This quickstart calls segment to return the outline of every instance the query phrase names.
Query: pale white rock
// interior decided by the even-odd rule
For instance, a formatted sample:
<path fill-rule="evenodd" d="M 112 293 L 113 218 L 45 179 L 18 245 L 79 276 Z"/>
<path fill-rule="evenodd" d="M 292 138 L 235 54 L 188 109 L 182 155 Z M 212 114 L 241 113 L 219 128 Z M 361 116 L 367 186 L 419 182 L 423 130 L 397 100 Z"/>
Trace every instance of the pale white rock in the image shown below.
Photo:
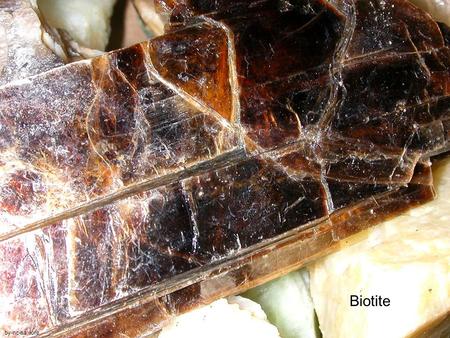
<path fill-rule="evenodd" d="M 110 21 L 116 0 L 73 0 L 69 1 L 65 0 L 37 0 L 37 5 L 48 23 L 52 26 L 67 31 L 69 34 L 80 46 L 98 50 L 105 50 L 110 34 Z"/>
<path fill-rule="evenodd" d="M 151 34 L 156 36 L 164 34 L 164 27 L 166 23 L 167 19 L 160 15 L 156 10 L 154 5 L 154 1 L 142 0 L 133 0 L 134 5 L 138 12 L 142 20 L 150 31 Z"/>
<path fill-rule="evenodd" d="M 274 324 L 278 329 L 282 338 L 315 338 L 320 337 L 316 324 L 314 307 L 309 290 L 309 275 L 307 269 L 303 269 L 288 274 L 277 279 L 252 289 L 242 295 L 249 298 L 260 304 L 262 308 L 267 315 L 270 322 Z"/>
<path fill-rule="evenodd" d="M 434 175 L 438 196 L 436 200 L 419 207 L 356 236 L 356 240 L 349 239 L 346 246 L 339 251 L 317 262 L 310 267 L 311 291 L 321 330 L 324 338 L 357 337 L 371 338 L 376 337 L 391 338 L 403 337 L 450 311 L 450 158 L 434 165 Z M 378 295 L 389 298 L 391 305 L 387 307 L 350 307 L 350 298 L 352 294 L 368 297 Z"/>
<path fill-rule="evenodd" d="M 177 337 L 216 338 L 246 338 L 250 337 L 267 338 L 279 338 L 280 336 L 276 327 L 269 323 L 265 314 L 258 304 L 250 300 L 238 296 L 218 300 L 207 306 L 199 308 L 174 318 L 170 324 L 163 329 L 158 338 L 179 338 Z"/>

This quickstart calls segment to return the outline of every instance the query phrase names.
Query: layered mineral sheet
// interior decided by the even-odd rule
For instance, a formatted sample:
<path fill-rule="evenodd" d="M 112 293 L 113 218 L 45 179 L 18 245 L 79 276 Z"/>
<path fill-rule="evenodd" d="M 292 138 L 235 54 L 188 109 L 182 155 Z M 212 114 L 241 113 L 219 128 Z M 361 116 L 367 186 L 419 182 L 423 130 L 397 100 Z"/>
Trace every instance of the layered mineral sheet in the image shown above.
<path fill-rule="evenodd" d="M 0 214 L 1 234 L 44 221 L 49 217 L 76 208 L 80 209 L 94 199 L 121 193 L 125 189 L 138 184 L 145 180 L 161 185 L 174 180 L 186 169 L 208 160 L 215 162 L 217 157 L 239 148 L 239 136 L 237 131 L 214 114 L 202 111 L 179 95 L 166 84 L 158 80 L 159 75 L 153 75 L 148 60 L 148 44 L 139 45 L 88 61 L 75 63 L 20 82 L 8 84 L 0 89 L 0 122 L 2 161 Z"/>
<path fill-rule="evenodd" d="M 430 172 L 427 168 L 415 176 L 421 184 L 412 183 L 407 187 L 346 183 L 335 181 L 328 184 L 335 209 L 330 215 L 324 185 L 311 178 L 290 175 L 264 160 L 252 159 L 241 163 L 189 178 L 152 190 L 143 192 L 92 211 L 4 241 L 0 245 L 2 256 L 2 296 L 8 303 L 0 313 L 5 330 L 25 329 L 38 330 L 54 329 L 58 325 L 81 325 L 78 321 L 111 310 L 121 301 L 131 304 L 133 311 L 140 302 L 139 296 L 145 295 L 151 299 L 142 327 L 134 324 L 122 329 L 125 334 L 150 328 L 149 323 L 156 325 L 181 311 L 207 301 L 225 293 L 233 292 L 291 269 L 313 256 L 330 249 L 333 243 L 376 222 L 433 197 Z M 177 290 L 189 285 L 188 291 L 181 297 L 164 292 Z M 115 315 L 128 317 L 126 308 Z M 287 236 L 287 240 L 276 242 Z M 277 247 L 269 250 L 265 246 Z"/>
<path fill-rule="evenodd" d="M 201 20 L 211 21 L 227 30 L 235 59 L 240 111 L 239 121 L 249 139 L 261 150 L 276 149 L 296 142 L 311 148 L 324 169 L 327 176 L 345 179 L 370 180 L 381 182 L 409 182 L 416 160 L 425 153 L 440 152 L 448 148 L 450 52 L 446 38 L 449 29 L 431 20 L 429 15 L 403 0 L 383 1 L 337 1 L 333 3 L 317 1 L 298 2 L 288 1 L 223 1 L 157 0 L 160 11 L 169 18 L 168 29 L 178 36 L 183 35 L 182 27 Z M 168 63 L 166 71 L 177 73 L 170 75 L 172 79 L 182 73 Z M 179 44 L 170 44 L 173 50 L 179 50 Z M 183 76 L 178 81 L 182 86 Z"/>
<path fill-rule="evenodd" d="M 339 240 L 406 209 L 431 199 L 434 195 L 428 157 L 448 150 L 450 109 L 450 55 L 448 29 L 405 1 L 347 1 L 331 3 L 319 0 L 285 1 L 205 1 L 157 1 L 156 7 L 169 18 L 166 35 L 86 61 L 77 62 L 0 87 L 0 297 L 7 305 L 0 310 L 0 321 L 4 330 L 25 330 L 51 335 L 110 336 L 147 334 L 158 329 L 169 316 L 276 277 L 331 249 Z"/>

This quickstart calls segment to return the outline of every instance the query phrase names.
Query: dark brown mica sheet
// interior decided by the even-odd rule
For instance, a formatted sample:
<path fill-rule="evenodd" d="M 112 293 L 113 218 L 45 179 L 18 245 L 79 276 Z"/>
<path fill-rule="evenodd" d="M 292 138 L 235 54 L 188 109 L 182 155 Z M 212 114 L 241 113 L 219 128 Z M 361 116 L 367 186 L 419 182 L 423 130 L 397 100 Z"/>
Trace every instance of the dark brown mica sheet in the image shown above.
<path fill-rule="evenodd" d="M 11 255 L 20 263 L 5 268 L 4 279 L 9 285 L 26 279 L 40 286 L 34 291 L 30 288 L 20 288 L 22 301 L 34 311 L 34 322 L 25 321 L 30 328 L 66 335 L 64 328 L 72 332 L 85 329 L 84 322 L 94 320 L 96 327 L 106 325 L 116 334 L 131 334 L 137 330 L 155 330 L 169 316 L 212 300 L 217 297 L 244 289 L 297 267 L 316 256 L 329 251 L 341 239 L 385 218 L 433 197 L 429 164 L 416 173 L 417 180 L 428 184 L 412 184 L 408 187 L 368 185 L 329 181 L 325 184 L 309 176 L 290 176 L 272 161 L 252 159 L 124 199 L 96 210 L 1 243 L 2 250 L 20 250 L 28 255 Z M 137 311 L 145 318 L 145 322 L 125 325 L 117 317 L 130 316 Z M 22 321 L 12 322 L 9 330 Z M 115 320 L 114 327 L 109 327 L 109 320 Z M 115 325 L 124 325 L 116 331 Z M 27 267 L 28 260 L 34 263 Z M 332 193 L 327 197 L 326 189 Z M 329 203 L 333 211 L 330 216 Z"/>
<path fill-rule="evenodd" d="M 1 233 L 41 222 L 50 217 L 85 204 L 93 199 L 119 192 L 130 185 L 139 183 L 146 179 L 162 177 L 230 151 L 239 148 L 236 132 L 214 115 L 201 112 L 152 76 L 147 68 L 147 42 L 93 60 L 69 65 L 16 84 L 11 84 L 0 88 L 0 128 L 1 174 L 0 220 L 2 224 Z M 27 187 L 25 182 L 33 182 L 32 186 Z"/>
<path fill-rule="evenodd" d="M 228 120 L 233 120 L 232 93 L 228 49 L 226 32 L 222 29 L 208 24 L 200 24 L 181 31 L 167 34 L 149 41 L 151 59 L 156 70 L 171 83 L 197 100 L 200 104 L 204 104 Z"/>
<path fill-rule="evenodd" d="M 342 1 L 329 3 L 324 1 L 191 1 L 187 0 L 171 1 L 157 0 L 157 8 L 171 19 L 169 28 L 178 31 L 182 27 L 196 21 L 200 15 L 225 25 L 233 38 L 236 60 L 236 68 L 239 85 L 240 120 L 247 135 L 262 151 L 282 147 L 293 142 L 307 143 L 319 157 L 326 177 L 349 180 L 369 180 L 382 183 L 396 182 L 405 184 L 411 179 L 415 164 L 421 156 L 448 151 L 448 120 L 450 116 L 449 104 L 450 50 L 444 37 L 448 35 L 448 28 L 431 20 L 430 16 L 405 0 L 377 1 Z M 350 152 L 351 162 L 364 169 L 354 171 L 348 165 Z M 350 145 L 354 149 L 341 151 L 342 144 L 346 148 Z"/>
<path fill-rule="evenodd" d="M 172 316 L 230 294 L 236 293 L 292 270 L 336 248 L 340 240 L 434 197 L 429 156 L 448 150 L 450 106 L 448 29 L 405 1 L 346 1 L 331 3 L 323 1 L 158 1 L 155 5 L 171 19 L 166 34 L 155 39 L 87 61 L 76 63 L 0 87 L 0 299 L 9 306 L 0 307 L 0 323 L 5 330 L 22 329 L 37 330 L 42 336 L 135 336 L 155 332 Z"/>
<path fill-rule="evenodd" d="M 152 332 L 158 329 L 163 322 L 172 316 L 203 304 L 207 304 L 212 299 L 216 299 L 233 293 L 237 293 L 288 272 L 325 253 L 333 250 L 338 241 L 377 222 L 381 221 L 386 213 L 392 214 L 403 210 L 432 197 L 432 193 L 430 189 L 422 187 L 413 187 L 394 193 L 381 196 L 361 205 L 355 205 L 344 212 L 335 216 L 332 222 L 326 221 L 307 229 L 296 229 L 287 232 L 283 237 L 255 247 L 249 251 L 243 251 L 239 254 L 234 255 L 232 259 L 210 263 L 208 270 L 198 269 L 192 271 L 195 278 L 188 280 L 179 280 L 179 284 L 175 287 L 176 291 L 158 297 L 153 293 L 141 297 L 139 302 L 125 310 L 116 312 L 103 320 L 99 320 L 91 329 L 77 336 L 85 336 L 97 332 L 101 336 L 107 336 L 111 334 L 124 333 L 132 336 Z M 130 320 L 137 325 L 130 326 Z"/>

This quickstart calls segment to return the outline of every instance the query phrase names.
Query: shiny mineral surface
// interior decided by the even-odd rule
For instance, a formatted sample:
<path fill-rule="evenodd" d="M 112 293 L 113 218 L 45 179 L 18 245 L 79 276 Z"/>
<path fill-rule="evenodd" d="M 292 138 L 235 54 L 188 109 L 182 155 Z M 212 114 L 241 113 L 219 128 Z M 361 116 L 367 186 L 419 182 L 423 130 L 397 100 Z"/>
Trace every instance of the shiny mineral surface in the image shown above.
<path fill-rule="evenodd" d="M 24 329 L 60 335 L 139 335 L 159 329 L 166 319 L 180 312 L 262 282 L 294 268 L 332 248 L 337 241 L 383 219 L 434 197 L 428 156 L 448 150 L 450 107 L 450 35 L 447 26 L 437 24 L 428 15 L 405 1 L 264 1 L 156 1 L 156 8 L 169 19 L 165 34 L 152 40 L 89 60 L 78 62 L 0 86 L 0 298 L 7 304 L 0 314 L 4 330 Z"/>

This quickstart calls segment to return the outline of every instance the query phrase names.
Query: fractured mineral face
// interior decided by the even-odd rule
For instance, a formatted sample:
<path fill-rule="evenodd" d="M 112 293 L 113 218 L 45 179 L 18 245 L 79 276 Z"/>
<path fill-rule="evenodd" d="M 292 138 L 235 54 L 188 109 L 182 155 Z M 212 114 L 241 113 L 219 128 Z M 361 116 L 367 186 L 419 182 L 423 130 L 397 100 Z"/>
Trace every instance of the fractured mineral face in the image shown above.
<path fill-rule="evenodd" d="M 181 35 L 180 27 L 188 26 L 201 18 L 207 18 L 226 27 L 235 61 L 239 91 L 237 100 L 240 106 L 240 122 L 252 144 L 262 151 L 283 147 L 290 143 L 311 144 L 324 167 L 343 166 L 349 157 L 353 157 L 365 167 L 380 166 L 386 157 L 384 171 L 393 174 L 369 175 L 364 171 L 345 174 L 347 178 L 370 179 L 380 182 L 394 181 L 406 183 L 411 177 L 415 163 L 424 154 L 441 152 L 448 149 L 449 90 L 450 52 L 446 39 L 448 28 L 431 20 L 429 16 L 406 1 L 343 1 L 334 5 L 319 1 L 296 2 L 260 1 L 203 2 L 199 1 L 168 1 L 158 0 L 159 8 L 169 17 L 174 34 Z M 342 144 L 346 147 L 352 147 L 351 151 L 339 151 Z M 328 175 L 335 176 L 333 170 Z"/>
<path fill-rule="evenodd" d="M 92 199 L 111 194 L 146 180 L 164 177 L 237 148 L 239 144 L 237 132 L 214 115 L 203 112 L 178 95 L 171 89 L 156 79 L 146 67 L 147 45 L 143 44 L 86 62 L 72 64 L 19 84 L 11 84 L 0 88 L 1 112 L 0 122 L 2 158 L 2 196 L 0 218 L 2 222 L 2 232 L 44 220 L 50 216 L 87 203 Z M 28 189 L 25 182 L 35 182 Z"/>

